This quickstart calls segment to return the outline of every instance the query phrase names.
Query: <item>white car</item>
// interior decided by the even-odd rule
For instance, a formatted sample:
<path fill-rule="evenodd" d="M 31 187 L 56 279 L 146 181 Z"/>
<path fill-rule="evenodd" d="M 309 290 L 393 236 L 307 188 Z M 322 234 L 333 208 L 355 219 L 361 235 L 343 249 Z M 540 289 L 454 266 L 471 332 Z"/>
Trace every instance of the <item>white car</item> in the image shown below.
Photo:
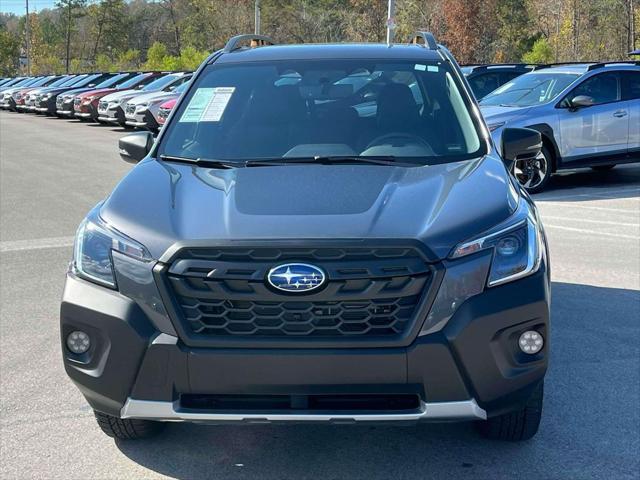
<path fill-rule="evenodd" d="M 125 113 L 126 125 L 139 128 L 144 128 L 154 131 L 158 130 L 159 126 L 157 119 L 158 110 L 163 103 L 174 98 L 178 98 L 186 89 L 188 85 L 188 80 L 173 90 L 168 92 L 164 91 L 148 93 L 133 98 L 126 104 Z"/>

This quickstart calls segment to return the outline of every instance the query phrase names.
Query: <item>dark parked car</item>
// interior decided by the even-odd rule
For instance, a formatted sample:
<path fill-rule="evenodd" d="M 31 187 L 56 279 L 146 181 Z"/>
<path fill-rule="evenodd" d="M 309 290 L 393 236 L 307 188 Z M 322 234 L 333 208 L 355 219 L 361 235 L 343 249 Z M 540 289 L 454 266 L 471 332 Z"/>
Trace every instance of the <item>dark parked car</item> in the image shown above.
<path fill-rule="evenodd" d="M 99 83 L 90 87 L 79 88 L 70 90 L 59 96 L 56 101 L 56 112 L 59 116 L 73 118 L 75 115 L 74 105 L 76 97 L 85 93 L 105 89 L 118 88 L 118 86 L 128 81 L 139 73 L 137 72 L 122 72 L 120 73 L 114 73 L 104 79 Z"/>
<path fill-rule="evenodd" d="M 537 155 L 542 145 L 539 131 L 512 128 L 502 134 L 502 159 L 497 153 L 476 102 L 453 56 L 424 31 L 411 44 L 275 45 L 266 36 L 236 36 L 203 63 L 155 142 L 150 132 L 137 132 L 119 140 L 121 157 L 138 163 L 80 225 L 61 305 L 61 339 L 65 369 L 94 410 L 99 426 L 110 436 L 127 439 L 152 435 L 167 421 L 226 423 L 300 422 L 331 423 L 475 421 L 488 437 L 510 440 L 528 439 L 536 433 L 541 416 L 544 378 L 547 366 L 550 280 L 545 234 L 534 203 L 508 171 L 514 159 Z"/>
<path fill-rule="evenodd" d="M 493 64 L 489 65 L 468 65 L 461 67 L 462 71 L 470 85 L 475 96 L 479 100 L 499 87 L 513 79 L 525 73 L 532 71 L 535 67 L 534 65 L 520 64 Z"/>
<path fill-rule="evenodd" d="M 2 94 L 0 96 L 0 109 L 11 110 L 15 110 L 15 101 L 13 98 L 13 94 L 17 91 L 23 88 L 38 84 L 39 82 L 43 81 L 48 77 L 41 76 L 36 77 L 29 77 L 9 87 L 2 90 Z"/>
<path fill-rule="evenodd" d="M 80 75 L 61 86 L 46 90 L 45 92 L 41 92 L 36 100 L 35 106 L 36 104 L 35 112 L 42 114 L 52 115 L 56 114 L 56 101 L 59 95 L 74 89 L 94 86 L 112 75 L 111 73 L 93 73 L 91 74 L 84 74 Z"/>
<path fill-rule="evenodd" d="M 124 82 L 109 88 L 103 88 L 81 93 L 74 96 L 74 116 L 83 120 L 88 120 L 95 121 L 99 119 L 103 121 L 101 112 L 98 112 L 98 105 L 103 97 L 122 94 L 126 94 L 132 90 L 137 92 L 142 90 L 147 86 L 158 78 L 165 75 L 158 72 L 144 72 L 138 73 Z M 121 108 L 118 112 L 122 115 L 122 125 L 124 125 L 124 112 Z"/>
<path fill-rule="evenodd" d="M 39 81 L 32 84 L 27 87 L 21 88 L 13 91 L 12 98 L 13 102 L 9 109 L 15 111 L 22 111 L 25 104 L 25 100 L 27 95 L 31 92 L 39 89 L 53 84 L 59 80 L 64 77 L 59 76 L 51 75 L 53 76 L 42 77 Z"/>
<path fill-rule="evenodd" d="M 26 112 L 35 111 L 37 99 L 41 94 L 57 87 L 65 85 L 78 76 L 73 74 L 63 76 L 45 86 L 29 89 L 24 94 L 22 97 L 22 101 L 16 105 L 16 108 L 21 111 Z"/>

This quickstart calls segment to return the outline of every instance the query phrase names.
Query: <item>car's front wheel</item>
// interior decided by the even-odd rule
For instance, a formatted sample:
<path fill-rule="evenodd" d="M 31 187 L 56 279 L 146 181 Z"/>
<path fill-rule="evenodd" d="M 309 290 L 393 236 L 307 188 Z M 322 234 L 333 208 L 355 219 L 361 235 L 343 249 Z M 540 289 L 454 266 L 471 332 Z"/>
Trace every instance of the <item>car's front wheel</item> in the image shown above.
<path fill-rule="evenodd" d="M 130 440 L 148 438 L 158 434 L 164 427 L 166 423 L 153 421 L 137 419 L 123 419 L 96 411 L 94 411 L 95 417 L 99 426 L 105 434 L 113 438 L 125 440 Z"/>
<path fill-rule="evenodd" d="M 478 427 L 481 434 L 488 438 L 492 439 L 510 441 L 521 441 L 530 439 L 537 433 L 541 419 L 543 403 L 543 383 L 540 383 L 536 388 L 530 398 L 522 409 L 517 411 L 508 413 L 487 419 L 486 421 L 478 422 Z"/>
<path fill-rule="evenodd" d="M 513 168 L 512 173 L 521 185 L 530 193 L 536 193 L 542 191 L 546 186 L 551 178 L 552 166 L 552 155 L 544 145 L 537 157 L 533 159 L 516 160 L 513 164 Z"/>

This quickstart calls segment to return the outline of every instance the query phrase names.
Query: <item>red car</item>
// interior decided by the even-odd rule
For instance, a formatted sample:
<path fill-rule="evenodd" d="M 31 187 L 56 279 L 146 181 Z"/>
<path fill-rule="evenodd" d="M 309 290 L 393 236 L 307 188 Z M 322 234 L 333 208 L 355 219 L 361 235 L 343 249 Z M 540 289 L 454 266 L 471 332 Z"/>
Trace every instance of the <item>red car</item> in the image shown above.
<path fill-rule="evenodd" d="M 158 110 L 157 121 L 158 125 L 159 125 L 161 129 L 172 110 L 176 106 L 177 99 L 171 99 L 161 104 Z"/>
<path fill-rule="evenodd" d="M 155 79 L 164 74 L 159 72 L 145 72 L 137 75 L 131 78 L 126 81 L 111 88 L 105 88 L 97 90 L 92 90 L 81 93 L 75 96 L 73 100 L 73 108 L 75 117 L 84 120 L 96 121 L 98 117 L 98 104 L 101 98 L 112 93 L 128 90 L 140 89 Z"/>

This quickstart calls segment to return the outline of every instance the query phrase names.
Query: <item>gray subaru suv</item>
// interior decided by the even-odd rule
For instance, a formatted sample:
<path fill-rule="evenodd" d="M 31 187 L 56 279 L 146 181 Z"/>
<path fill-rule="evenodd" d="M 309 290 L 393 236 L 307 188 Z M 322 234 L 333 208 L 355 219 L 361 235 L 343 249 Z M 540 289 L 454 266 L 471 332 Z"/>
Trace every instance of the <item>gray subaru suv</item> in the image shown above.
<path fill-rule="evenodd" d="M 505 128 L 524 127 L 535 129 L 542 134 L 543 148 L 538 158 L 517 160 L 514 165 L 513 174 L 530 193 L 542 191 L 547 185 L 552 174 L 558 170 L 590 167 L 598 171 L 605 171 L 612 168 L 617 164 L 640 162 L 640 61 L 558 65 L 540 68 L 512 80 L 482 99 L 479 105 L 498 147 Z"/>
<path fill-rule="evenodd" d="M 535 435 L 541 418 L 544 380 L 549 354 L 549 261 L 544 231 L 536 207 L 508 170 L 514 161 L 538 156 L 542 143 L 539 131 L 504 128 L 499 155 L 469 87 L 452 55 L 423 31 L 408 44 L 275 45 L 267 36 L 236 36 L 201 65 L 156 140 L 149 132 L 133 133 L 119 140 L 120 156 L 136 164 L 105 200 L 93 209 L 79 227 L 60 309 L 61 343 L 65 370 L 90 404 L 104 433 L 127 440 L 152 435 L 168 422 L 241 423 L 288 422 L 337 423 L 474 421 L 487 437 L 522 441 Z"/>

